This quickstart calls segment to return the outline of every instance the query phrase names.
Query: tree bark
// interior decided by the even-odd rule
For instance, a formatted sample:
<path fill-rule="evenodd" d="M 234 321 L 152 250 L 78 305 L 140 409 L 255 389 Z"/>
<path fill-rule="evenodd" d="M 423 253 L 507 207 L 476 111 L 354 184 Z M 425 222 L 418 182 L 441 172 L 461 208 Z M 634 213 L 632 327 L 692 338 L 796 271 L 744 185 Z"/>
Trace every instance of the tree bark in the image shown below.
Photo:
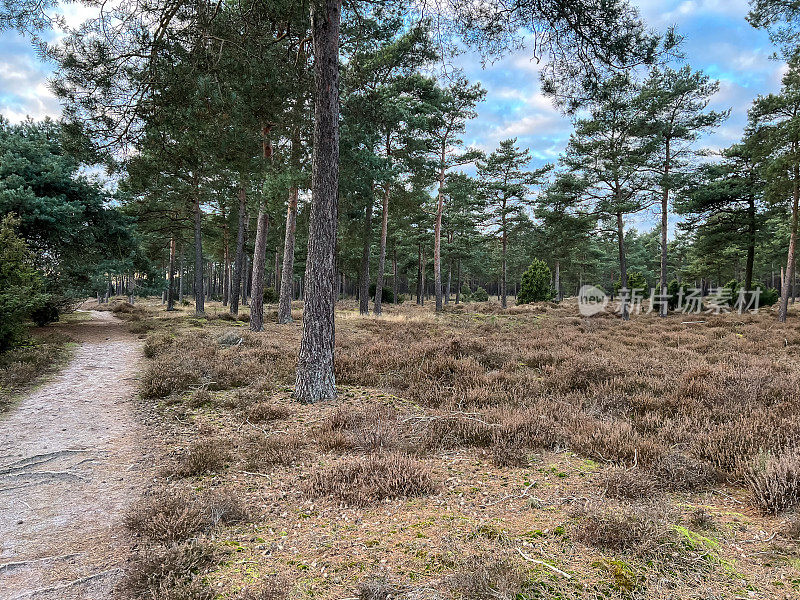
<path fill-rule="evenodd" d="M 668 216 L 669 186 L 667 180 L 671 166 L 670 145 L 669 139 L 667 139 L 665 149 L 664 180 L 663 185 L 661 205 L 661 254 L 660 277 L 660 286 L 661 294 L 666 296 L 667 292 L 667 248 Z M 660 306 L 659 316 L 666 317 L 668 307 L 666 302 L 662 302 Z"/>
<path fill-rule="evenodd" d="M 620 270 L 620 274 L 621 288 L 628 288 L 628 282 L 627 267 L 624 242 L 624 225 L 622 213 L 617 213 L 617 227 L 618 247 Z M 629 319 L 629 307 L 627 298 L 622 297 L 622 317 L 625 321 Z M 628 291 L 628 299 L 630 296 L 630 291 Z"/>
<path fill-rule="evenodd" d="M 376 282 L 376 291 L 374 301 L 374 314 L 378 316 L 382 315 L 382 292 L 384 284 L 384 276 L 388 228 L 388 216 L 390 193 L 390 183 L 388 180 L 384 185 L 382 204 L 382 210 L 381 233 Z M 390 149 L 387 141 L 387 155 Z M 396 289 L 394 293 L 396 299 Z"/>
<path fill-rule="evenodd" d="M 221 204 L 221 215 L 223 222 L 223 277 L 222 286 L 223 306 L 228 306 L 230 299 L 230 274 L 231 266 L 230 262 L 229 235 L 229 228 L 227 220 L 227 216 L 224 201 Z"/>
<path fill-rule="evenodd" d="M 175 311 L 174 305 L 175 293 L 174 285 L 175 281 L 175 268 L 176 246 L 176 242 L 173 234 L 170 241 L 170 248 L 169 265 L 167 299 L 167 311 Z"/>
<path fill-rule="evenodd" d="M 183 242 L 181 242 L 179 248 L 179 270 L 178 285 L 179 289 L 178 294 L 178 299 L 181 304 L 184 298 L 184 276 L 185 268 L 184 259 Z M 133 289 L 135 289 L 135 277 L 133 280 Z"/>
<path fill-rule="evenodd" d="M 370 194 L 365 213 L 365 218 L 363 228 L 362 239 L 363 245 L 360 275 L 359 310 L 361 315 L 365 315 L 369 314 L 369 293 L 370 275 L 369 271 L 372 227 L 373 197 Z"/>
<path fill-rule="evenodd" d="M 194 215 L 194 237 L 195 263 L 194 267 L 195 307 L 195 315 L 200 317 L 204 316 L 204 304 L 205 298 L 204 294 L 203 265 L 202 236 L 202 214 L 200 202 L 199 183 L 199 177 L 195 174 L 193 178 L 194 186 L 194 197 L 193 201 Z"/>
<path fill-rule="evenodd" d="M 785 322 L 787 317 L 788 309 L 788 301 L 795 258 L 798 222 L 798 203 L 800 200 L 800 166 L 796 163 L 794 167 L 793 198 L 790 237 L 786 268 L 781 291 L 781 301 L 778 318 L 779 322 Z"/>
<path fill-rule="evenodd" d="M 443 191 L 445 179 L 446 163 L 446 142 L 443 140 L 441 150 L 438 188 L 437 207 L 434 236 L 434 280 L 435 306 L 436 313 L 443 310 L 442 294 L 441 261 L 441 234 L 443 211 Z"/>
<path fill-rule="evenodd" d="M 263 331 L 264 312 L 263 307 L 266 249 L 269 221 L 264 198 L 259 205 L 253 261 L 250 321 L 250 330 L 256 332 Z M 262 128 L 262 154 L 265 161 L 272 159 L 273 150 L 270 138 L 271 126 L 267 125 Z"/>
<path fill-rule="evenodd" d="M 750 291 L 752 287 L 756 239 L 756 217 L 755 200 L 751 195 L 748 199 L 748 211 L 747 209 L 748 218 L 747 254 L 745 276 L 745 290 Z"/>
<path fill-rule="evenodd" d="M 294 286 L 294 264 L 295 242 L 296 223 L 298 199 L 298 188 L 296 184 L 290 188 L 287 212 L 285 238 L 279 302 L 278 319 L 278 324 L 286 324 L 292 322 L 291 306 Z"/>
<path fill-rule="evenodd" d="M 394 303 L 395 305 L 399 304 L 398 293 L 399 290 L 398 285 L 398 272 L 397 263 L 396 246 L 393 249 L 393 285 Z"/>
<path fill-rule="evenodd" d="M 556 300 L 559 301 L 561 300 L 561 293 L 560 270 L 560 261 L 556 259 L 555 264 L 555 278 L 554 285 L 556 293 Z"/>
<path fill-rule="evenodd" d="M 231 287 L 230 309 L 230 313 L 238 316 L 240 295 L 242 284 L 242 275 L 244 263 L 245 226 L 247 219 L 246 192 L 246 188 L 243 183 L 238 190 L 238 219 L 236 247 L 234 261 L 234 269 Z"/>
<path fill-rule="evenodd" d="M 319 0 L 312 5 L 312 41 L 314 49 L 315 112 L 313 142 L 312 177 L 312 197 L 309 230 L 309 238 L 304 290 L 305 302 L 302 333 L 296 379 L 295 398 L 306 403 L 335 398 L 336 394 L 334 369 L 335 313 L 336 235 L 338 210 L 339 144 L 339 30 L 341 14 L 341 0 Z"/>
<path fill-rule="evenodd" d="M 256 332 L 263 331 L 263 322 L 264 314 L 263 310 L 264 282 L 266 255 L 266 248 L 269 220 L 263 202 L 259 206 L 257 221 L 257 227 L 252 265 L 251 285 L 250 330 Z"/>
<path fill-rule="evenodd" d="M 458 304 L 460 303 L 461 289 L 461 259 L 459 258 L 457 262 L 457 269 L 456 286 L 455 303 Z"/>
<path fill-rule="evenodd" d="M 507 308 L 507 234 L 507 224 L 506 203 L 506 199 L 503 197 L 502 208 L 502 229 L 501 233 L 502 237 L 502 263 L 500 287 L 501 302 L 501 306 L 503 309 Z"/>

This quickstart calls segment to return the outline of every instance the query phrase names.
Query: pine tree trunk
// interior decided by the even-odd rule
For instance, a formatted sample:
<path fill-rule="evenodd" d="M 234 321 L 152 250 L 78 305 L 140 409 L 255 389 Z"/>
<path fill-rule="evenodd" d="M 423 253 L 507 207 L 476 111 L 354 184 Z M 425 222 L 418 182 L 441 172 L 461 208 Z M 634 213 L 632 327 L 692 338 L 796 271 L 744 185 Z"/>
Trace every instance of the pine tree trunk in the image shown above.
<path fill-rule="evenodd" d="M 250 330 L 256 332 L 263 331 L 263 320 L 264 316 L 263 305 L 267 237 L 269 224 L 269 218 L 265 211 L 263 201 L 259 207 L 257 222 L 257 227 L 252 265 L 251 286 Z"/>
<path fill-rule="evenodd" d="M 382 313 L 382 292 L 384 284 L 384 276 L 388 228 L 388 215 L 390 192 L 390 184 L 387 180 L 384 185 L 382 204 L 382 219 L 378 266 L 376 281 L 376 291 L 374 301 L 374 314 L 380 316 Z M 387 142 L 387 155 L 389 150 Z M 395 302 L 397 293 L 395 289 Z"/>
<path fill-rule="evenodd" d="M 223 261 L 222 302 L 223 306 L 228 306 L 230 299 L 230 274 L 231 266 L 230 262 L 229 235 L 229 228 L 227 220 L 227 216 L 224 201 L 221 205 L 221 216 L 223 223 Z"/>
<path fill-rule="evenodd" d="M 456 286 L 455 303 L 458 304 L 460 303 L 461 287 L 461 259 L 459 258 L 457 262 L 457 269 Z"/>
<path fill-rule="evenodd" d="M 246 189 L 242 183 L 238 191 L 238 217 L 236 246 L 233 269 L 234 269 L 231 287 L 230 308 L 230 313 L 234 315 L 238 315 L 240 298 L 242 283 L 242 275 L 244 264 L 245 225 L 247 220 Z"/>
<path fill-rule="evenodd" d="M 666 297 L 667 291 L 667 249 L 668 215 L 669 187 L 667 180 L 670 169 L 670 144 L 668 139 L 666 145 L 666 152 L 664 170 L 664 178 L 661 205 L 661 254 L 660 277 L 660 287 L 661 293 Z M 666 317 L 668 307 L 666 302 L 661 302 L 659 314 L 662 317 Z"/>
<path fill-rule="evenodd" d="M 174 236 L 172 236 L 170 242 L 169 271 L 167 297 L 167 311 L 174 311 L 174 301 L 175 295 L 174 291 L 176 244 Z"/>
<path fill-rule="evenodd" d="M 452 270 L 452 259 L 448 263 L 448 269 L 446 287 L 445 286 L 444 303 L 449 305 L 450 299 L 451 290 Z"/>
<path fill-rule="evenodd" d="M 184 279 L 185 265 L 184 258 L 183 243 L 181 242 L 179 246 L 179 253 L 180 259 L 179 261 L 178 296 L 179 303 L 183 304 L 184 294 Z M 135 277 L 133 282 L 133 286 L 135 290 Z"/>
<path fill-rule="evenodd" d="M 398 272 L 396 250 L 396 246 L 393 249 L 393 285 L 394 303 L 395 305 L 399 304 L 398 293 L 399 290 L 398 285 Z"/>
<path fill-rule="evenodd" d="M 556 293 L 556 300 L 559 301 L 561 300 L 561 293 L 560 270 L 560 261 L 556 259 L 555 264 L 555 283 L 554 285 Z"/>
<path fill-rule="evenodd" d="M 291 306 L 294 287 L 294 263 L 295 241 L 296 224 L 298 197 L 298 189 L 295 185 L 290 188 L 287 212 L 285 238 L 282 272 L 280 287 L 280 294 L 278 316 L 278 323 L 285 324 L 292 322 Z"/>
<path fill-rule="evenodd" d="M 628 282 L 627 267 L 624 242 L 624 225 L 622 213 L 617 213 L 617 227 L 618 247 L 620 271 L 621 283 L 621 288 L 628 289 Z M 630 296 L 630 291 L 628 291 L 628 299 L 622 298 L 623 305 L 622 308 L 622 317 L 625 321 L 629 319 L 629 307 L 628 300 Z"/>
<path fill-rule="evenodd" d="M 756 238 L 756 212 L 754 199 L 751 195 L 748 199 L 748 207 L 747 211 L 748 219 L 747 250 L 747 254 L 745 276 L 745 290 L 749 292 L 752 288 Z"/>
<path fill-rule="evenodd" d="M 441 234 L 443 211 L 443 191 L 445 179 L 445 174 L 446 146 L 443 140 L 441 149 L 436 218 L 434 230 L 434 279 L 435 309 L 437 313 L 443 310 L 442 294 L 441 257 Z"/>
<path fill-rule="evenodd" d="M 501 301 L 501 306 L 503 309 L 507 308 L 507 291 L 506 287 L 507 281 L 507 229 L 506 202 L 503 198 L 502 229 L 501 233 L 502 237 L 502 263 L 500 287 Z"/>
<path fill-rule="evenodd" d="M 781 301 L 778 318 L 779 322 L 785 322 L 787 317 L 788 309 L 788 300 L 791 284 L 791 278 L 793 274 L 795 257 L 798 223 L 798 203 L 800 200 L 800 166 L 795 163 L 794 170 L 793 195 L 790 238 L 784 282 L 782 282 Z"/>
<path fill-rule="evenodd" d="M 422 294 L 423 296 L 423 274 L 422 253 L 421 244 L 418 244 L 418 262 L 417 285 L 417 298 L 416 302 L 419 306 L 423 304 Z"/>
<path fill-rule="evenodd" d="M 306 403 L 335 398 L 336 394 L 334 369 L 336 241 L 338 205 L 339 149 L 339 29 L 341 14 L 341 0 L 319 0 L 312 8 L 312 36 L 314 51 L 315 109 L 312 170 L 312 198 L 304 292 L 305 300 L 303 327 L 296 378 L 295 398 Z"/>
<path fill-rule="evenodd" d="M 195 298 L 195 315 L 199 317 L 204 316 L 204 304 L 205 300 L 204 291 L 203 266 L 202 235 L 202 215 L 200 203 L 199 184 L 199 179 L 196 174 L 194 177 L 194 192 L 195 196 L 193 200 L 194 210 L 194 241 L 195 263 L 194 267 L 195 271 L 194 276 Z"/>
<path fill-rule="evenodd" d="M 262 199 L 259 205 L 256 236 L 254 248 L 251 288 L 250 330 L 256 332 L 263 331 L 264 316 L 263 305 L 267 238 L 269 223 L 269 218 L 266 211 L 265 200 Z M 271 126 L 267 125 L 262 128 L 262 155 L 265 162 L 272 159 L 273 154 L 272 143 L 270 138 Z"/>
<path fill-rule="evenodd" d="M 369 271 L 370 259 L 372 225 L 373 199 L 371 195 L 366 208 L 362 237 L 363 246 L 360 275 L 359 311 L 361 315 L 365 315 L 369 314 L 369 295 L 370 273 Z"/>

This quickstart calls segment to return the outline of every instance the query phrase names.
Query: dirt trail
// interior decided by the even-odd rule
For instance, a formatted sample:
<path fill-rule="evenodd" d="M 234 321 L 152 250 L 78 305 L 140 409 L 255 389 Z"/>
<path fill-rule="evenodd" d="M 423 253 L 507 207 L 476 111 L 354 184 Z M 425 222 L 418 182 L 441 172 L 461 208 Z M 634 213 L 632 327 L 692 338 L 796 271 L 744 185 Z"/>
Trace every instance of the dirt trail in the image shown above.
<path fill-rule="evenodd" d="M 79 343 L 74 356 L 64 370 L 0 417 L 0 600 L 31 598 L 107 599 L 113 597 L 113 587 L 130 547 L 121 525 L 121 517 L 129 503 L 139 496 L 150 460 L 145 446 L 144 433 L 131 401 L 136 389 L 135 376 L 140 354 L 140 344 L 111 313 L 91 311 L 92 320 L 63 326 L 63 330 Z"/>

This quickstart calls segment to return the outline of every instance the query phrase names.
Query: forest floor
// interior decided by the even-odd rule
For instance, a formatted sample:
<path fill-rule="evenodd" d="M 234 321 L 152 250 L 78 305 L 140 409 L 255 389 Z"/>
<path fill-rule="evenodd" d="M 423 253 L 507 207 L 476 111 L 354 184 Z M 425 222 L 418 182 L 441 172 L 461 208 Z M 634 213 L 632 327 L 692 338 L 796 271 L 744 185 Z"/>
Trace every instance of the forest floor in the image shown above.
<path fill-rule="evenodd" d="M 794 309 L 787 324 L 777 324 L 773 313 L 659 317 L 635 314 L 628 324 L 610 316 L 585 319 L 570 302 L 501 308 L 495 303 L 449 306 L 437 317 L 430 306 L 390 306 L 383 318 L 359 316 L 354 302 L 340 302 L 337 308 L 337 400 L 306 407 L 291 398 L 302 305 L 295 304 L 295 323 L 283 327 L 272 323 L 275 307 L 267 307 L 265 332 L 253 335 L 242 319 L 232 319 L 218 303 L 209 304 L 206 318 L 195 318 L 189 305 L 167 314 L 159 304 L 116 309 L 142 339 L 147 362 L 140 381 L 143 406 L 155 413 L 168 456 L 145 496 L 125 520 L 140 542 L 121 587 L 132 596 L 172 598 L 465 599 L 669 598 L 674 599 L 795 598 L 800 591 L 800 522 L 790 506 L 800 498 L 800 321 Z"/>
<path fill-rule="evenodd" d="M 46 328 L 71 342 L 71 357 L 59 374 L 50 377 L 25 397 L 16 400 L 0 418 L 0 596 L 5 600 L 28 598 L 110 598 L 121 573 L 121 566 L 129 552 L 129 536 L 121 523 L 125 511 L 140 495 L 154 444 L 145 444 L 147 434 L 135 412 L 136 377 L 141 364 L 141 344 L 111 312 L 92 312 Z"/>
<path fill-rule="evenodd" d="M 247 310 L 236 320 L 218 303 L 208 303 L 206 317 L 196 318 L 190 305 L 167 314 L 158 301 L 96 306 L 126 321 L 117 352 L 81 345 L 67 370 L 7 415 L 12 418 L 58 382 L 80 388 L 70 406 L 84 423 L 108 415 L 118 436 L 104 443 L 101 424 L 92 439 L 71 443 L 110 450 L 107 458 L 70 469 L 113 467 L 124 479 L 99 496 L 113 506 L 91 524 L 76 519 L 103 558 L 105 544 L 115 545 L 119 557 L 133 547 L 116 590 L 131 598 L 276 600 L 571 599 L 790 599 L 800 593 L 800 521 L 796 513 L 800 490 L 800 314 L 793 308 L 788 324 L 776 324 L 774 313 L 659 317 L 635 314 L 627 324 L 611 316 L 581 318 L 573 301 L 501 309 L 494 303 L 447 306 L 443 314 L 408 303 L 387 308 L 384 318 L 360 317 L 353 301 L 337 305 L 337 400 L 304 406 L 291 399 L 301 327 L 301 304 L 295 304 L 293 325 L 274 325 L 275 307 L 267 307 L 265 331 L 254 335 L 247 328 Z M 49 449 L 24 450 L 28 433 L 0 422 L 0 433 L 16 440 L 11 461 Z M 68 371 L 93 360 L 110 387 L 92 388 L 90 373 Z M 139 375 L 138 419 L 124 399 L 134 373 Z M 29 558 L 76 552 L 48 533 L 53 548 Z M 132 538 L 96 528 L 119 522 L 122 505 L 129 505 L 121 517 Z M 119 558 L 107 558 L 86 574 L 118 568 Z M 58 427 L 84 431 L 64 412 Z M 10 525 L 24 532 L 27 514 Z M 147 457 L 138 462 L 128 451 Z"/>

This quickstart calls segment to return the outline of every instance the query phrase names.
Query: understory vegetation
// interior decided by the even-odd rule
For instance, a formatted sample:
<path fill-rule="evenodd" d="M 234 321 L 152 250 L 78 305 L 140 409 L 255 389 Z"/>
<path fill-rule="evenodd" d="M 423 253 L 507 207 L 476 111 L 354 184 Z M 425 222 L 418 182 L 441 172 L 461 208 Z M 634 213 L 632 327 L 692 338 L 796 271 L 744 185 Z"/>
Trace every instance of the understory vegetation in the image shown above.
<path fill-rule="evenodd" d="M 800 521 L 794 512 L 800 499 L 800 330 L 795 323 L 777 324 L 770 313 L 707 315 L 692 321 L 641 315 L 624 322 L 612 317 L 583 318 L 571 301 L 521 305 L 504 311 L 492 303 L 449 306 L 439 317 L 414 306 L 390 307 L 383 319 L 360 317 L 355 303 L 338 304 L 336 368 L 339 399 L 306 406 L 291 399 L 301 325 L 265 325 L 265 333 L 251 333 L 245 323 L 217 318 L 155 312 L 140 305 L 140 315 L 128 325 L 141 332 L 148 363 L 141 380 L 142 402 L 158 413 L 169 457 L 152 492 L 128 513 L 127 526 L 143 540 L 122 587 L 138 598 L 510 598 L 792 598 L 800 589 Z"/>

